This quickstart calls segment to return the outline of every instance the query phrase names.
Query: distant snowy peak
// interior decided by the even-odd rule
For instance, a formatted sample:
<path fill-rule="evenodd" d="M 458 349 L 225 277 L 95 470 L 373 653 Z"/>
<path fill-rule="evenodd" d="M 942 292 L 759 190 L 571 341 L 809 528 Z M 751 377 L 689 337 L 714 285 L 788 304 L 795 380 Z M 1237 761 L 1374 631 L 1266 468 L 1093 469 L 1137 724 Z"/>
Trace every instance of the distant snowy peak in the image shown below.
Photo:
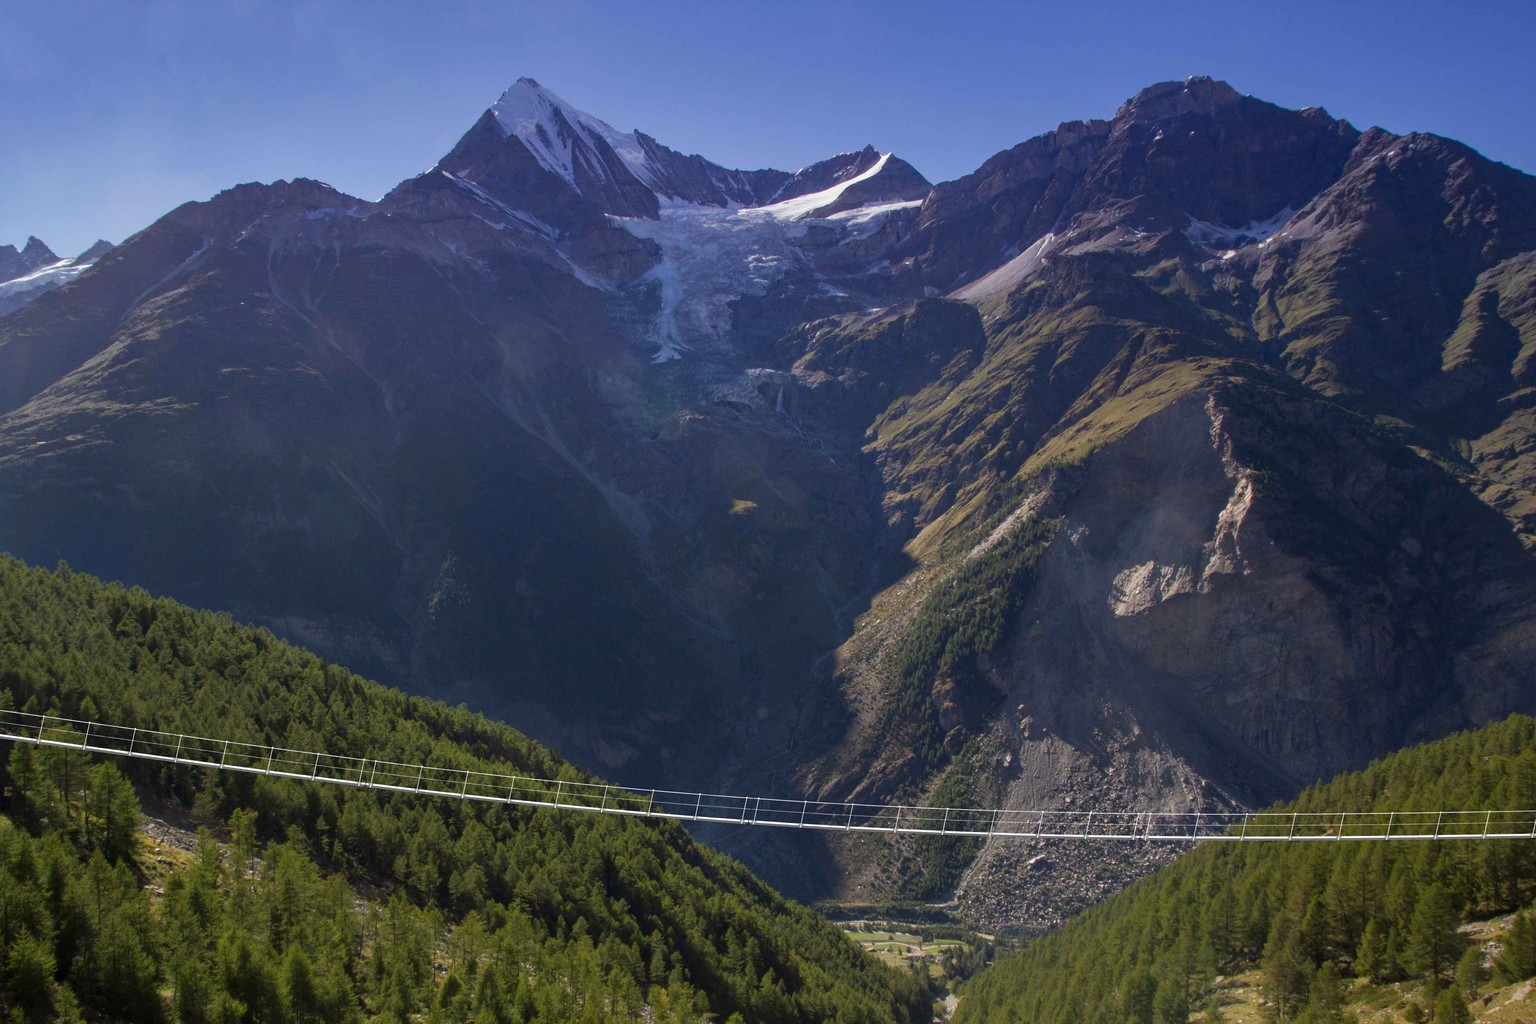
<path fill-rule="evenodd" d="M 909 164 L 889 153 L 880 153 L 870 145 L 859 152 L 839 155 L 799 171 L 769 200 L 769 207 L 784 219 L 824 217 L 868 206 L 921 200 L 932 190 L 931 184 Z"/>
<path fill-rule="evenodd" d="M 506 90 L 491 110 L 504 132 L 519 139 L 545 169 L 562 177 L 574 188 L 578 187 L 578 169 L 597 178 L 611 178 L 617 169 L 610 157 L 643 183 L 653 187 L 657 176 L 635 132 L 621 133 L 597 118 L 576 109 L 531 78 L 524 77 Z"/>
<path fill-rule="evenodd" d="M 34 236 L 29 238 L 21 251 L 12 245 L 0 246 L 0 317 L 13 312 L 45 293 L 76 278 L 114 247 L 109 243 L 100 239 L 77 257 L 61 259 L 46 245 Z"/>
<path fill-rule="evenodd" d="M 722 207 L 761 207 L 844 186 L 879 178 L 877 183 L 853 190 L 840 210 L 870 203 L 909 200 L 925 195 L 930 184 L 907 163 L 882 155 L 872 147 L 831 158 L 793 174 L 773 169 L 747 171 L 727 169 L 700 156 L 678 153 L 638 130 L 624 132 L 577 108 L 531 78 L 521 78 L 489 109 L 504 138 L 517 141 L 541 168 L 612 215 L 656 218 L 661 204 L 681 203 Z M 817 211 L 825 216 L 839 210 L 825 209 Z"/>
<path fill-rule="evenodd" d="M 504 136 L 519 141 L 544 170 L 559 177 L 574 191 L 598 202 L 605 212 L 618 215 L 656 217 L 658 199 L 718 206 L 759 204 L 790 177 L 780 170 L 738 171 L 726 169 L 697 156 L 681 155 L 639 131 L 621 132 L 599 118 L 578 109 L 531 78 L 520 78 L 490 109 Z M 651 195 L 639 196 L 640 188 Z"/>
<path fill-rule="evenodd" d="M 866 145 L 861 151 L 842 153 L 799 170 L 786 181 L 768 201 L 774 203 L 826 190 L 864 175 L 876 166 L 885 157 L 871 145 Z"/>
<path fill-rule="evenodd" d="M 0 281 L 7 281 L 21 276 L 47 264 L 56 262 L 60 259 L 48 246 L 35 236 L 29 236 L 23 248 L 19 250 L 13 245 L 0 246 Z"/>

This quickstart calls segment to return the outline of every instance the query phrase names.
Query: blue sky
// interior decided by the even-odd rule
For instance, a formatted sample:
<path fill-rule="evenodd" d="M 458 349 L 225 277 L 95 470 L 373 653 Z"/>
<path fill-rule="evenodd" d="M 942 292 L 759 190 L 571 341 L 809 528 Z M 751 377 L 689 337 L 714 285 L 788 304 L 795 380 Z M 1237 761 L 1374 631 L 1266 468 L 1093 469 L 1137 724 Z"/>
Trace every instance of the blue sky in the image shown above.
<path fill-rule="evenodd" d="M 369 199 L 434 163 L 513 79 L 526 74 L 620 129 L 641 128 L 669 145 L 731 166 L 792 168 L 868 143 L 899 153 L 935 182 L 967 173 L 986 157 L 1069 119 L 1110 116 L 1123 100 L 1150 83 L 1208 73 L 1263 99 L 1294 107 L 1318 105 L 1359 125 L 1448 134 L 1516 167 L 1535 172 L 1536 6 L 1528 0 L 1271 2 L 927 3 L 841 0 L 707 3 L 586 0 L 299 3 L 276 0 L 52 0 L 0 7 L 0 245 L 35 234 L 66 255 L 103 236 L 116 243 L 178 204 L 244 181 L 309 175 Z"/>

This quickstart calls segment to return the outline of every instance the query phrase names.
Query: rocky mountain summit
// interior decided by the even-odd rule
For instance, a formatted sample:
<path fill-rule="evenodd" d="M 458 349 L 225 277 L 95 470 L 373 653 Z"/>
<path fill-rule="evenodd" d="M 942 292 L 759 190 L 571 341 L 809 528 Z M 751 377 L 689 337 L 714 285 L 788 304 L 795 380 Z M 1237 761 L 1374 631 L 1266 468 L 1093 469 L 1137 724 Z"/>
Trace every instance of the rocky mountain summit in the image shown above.
<path fill-rule="evenodd" d="M 1288 111 L 1200 78 L 1145 89 L 1107 120 L 1074 121 L 993 157 L 971 175 L 934 186 L 896 156 L 866 147 L 795 172 L 730 170 L 581 112 L 530 79 L 515 83 L 436 166 L 372 204 L 308 180 L 241 186 L 171 212 L 65 285 L 0 320 L 0 546 L 38 563 L 58 560 L 259 621 L 378 678 L 490 711 L 623 782 L 984 805 L 1185 809 L 1254 806 L 1400 746 L 1536 704 L 1536 471 L 1526 379 L 1536 342 L 1536 180 L 1438 136 L 1360 130 L 1318 108 Z M 1148 866 L 1145 858 L 1054 858 L 1047 873 L 1026 847 L 845 843 L 723 831 L 713 837 L 803 895 L 946 898 L 991 927 L 1036 928 Z"/>
<path fill-rule="evenodd" d="M 11 280 L 58 260 L 57 256 L 48 246 L 35 236 L 29 236 L 23 248 L 19 250 L 13 245 L 0 246 L 0 279 Z"/>

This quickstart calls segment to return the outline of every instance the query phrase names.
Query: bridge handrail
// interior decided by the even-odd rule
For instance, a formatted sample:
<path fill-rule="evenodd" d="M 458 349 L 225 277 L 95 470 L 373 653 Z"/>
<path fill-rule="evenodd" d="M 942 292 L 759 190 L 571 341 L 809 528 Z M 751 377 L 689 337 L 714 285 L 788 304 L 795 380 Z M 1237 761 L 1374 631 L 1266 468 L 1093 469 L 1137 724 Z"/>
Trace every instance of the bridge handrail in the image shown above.
<path fill-rule="evenodd" d="M 1426 810 L 1293 812 L 1032 809 L 898 805 L 620 787 L 616 785 L 336 754 L 14 710 L 0 710 L 0 739 L 180 765 L 379 790 L 525 806 L 673 820 L 840 831 L 1013 839 L 1071 839 L 1186 842 L 1207 841 L 1320 841 L 1367 840 L 1536 839 L 1536 810 Z"/>

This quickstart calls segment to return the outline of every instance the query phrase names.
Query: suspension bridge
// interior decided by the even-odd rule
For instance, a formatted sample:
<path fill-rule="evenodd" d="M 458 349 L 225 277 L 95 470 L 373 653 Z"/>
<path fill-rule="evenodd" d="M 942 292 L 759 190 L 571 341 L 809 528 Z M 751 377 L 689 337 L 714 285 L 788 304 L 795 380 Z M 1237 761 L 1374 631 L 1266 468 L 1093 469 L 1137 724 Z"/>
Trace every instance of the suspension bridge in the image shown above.
<path fill-rule="evenodd" d="M 1536 839 L 1536 810 L 1433 810 L 1294 812 L 1174 812 L 1150 810 L 1084 810 L 945 807 L 839 802 L 619 787 L 605 784 L 375 759 L 16 711 L 0 711 L 0 739 L 95 754 L 365 789 L 512 805 L 679 821 L 869 833 L 1012 839 L 1159 841 L 1398 841 Z"/>

